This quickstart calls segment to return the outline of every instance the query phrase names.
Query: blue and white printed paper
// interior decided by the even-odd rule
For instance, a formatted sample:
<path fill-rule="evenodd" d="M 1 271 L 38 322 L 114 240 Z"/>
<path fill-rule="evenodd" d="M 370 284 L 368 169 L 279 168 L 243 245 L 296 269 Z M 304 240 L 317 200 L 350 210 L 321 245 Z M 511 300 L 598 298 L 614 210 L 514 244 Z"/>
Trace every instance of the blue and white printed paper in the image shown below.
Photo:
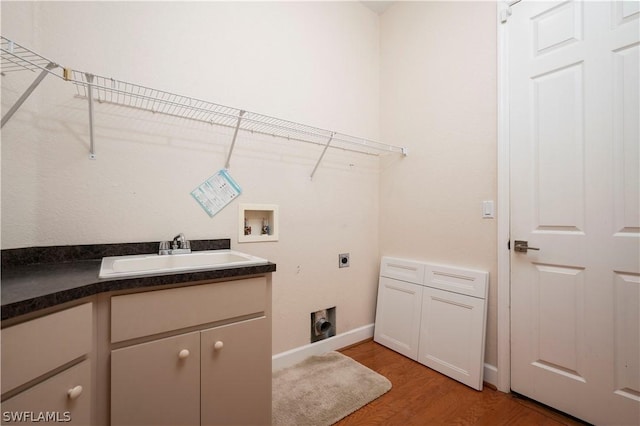
<path fill-rule="evenodd" d="M 222 169 L 217 173 L 209 178 L 190 193 L 193 197 L 207 213 L 211 218 L 215 215 L 238 196 L 243 192 L 240 187 L 231 177 L 226 169 Z"/>

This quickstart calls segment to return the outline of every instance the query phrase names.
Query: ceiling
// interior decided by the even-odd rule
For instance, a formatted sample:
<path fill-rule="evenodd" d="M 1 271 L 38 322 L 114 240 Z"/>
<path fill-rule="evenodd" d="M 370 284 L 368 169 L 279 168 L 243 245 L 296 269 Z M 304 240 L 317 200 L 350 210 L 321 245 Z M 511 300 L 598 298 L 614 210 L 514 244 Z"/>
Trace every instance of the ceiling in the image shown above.
<path fill-rule="evenodd" d="M 366 7 L 378 14 L 382 14 L 385 11 L 392 5 L 394 1 L 385 1 L 372 0 L 368 1 L 361 1 L 362 4 Z"/>

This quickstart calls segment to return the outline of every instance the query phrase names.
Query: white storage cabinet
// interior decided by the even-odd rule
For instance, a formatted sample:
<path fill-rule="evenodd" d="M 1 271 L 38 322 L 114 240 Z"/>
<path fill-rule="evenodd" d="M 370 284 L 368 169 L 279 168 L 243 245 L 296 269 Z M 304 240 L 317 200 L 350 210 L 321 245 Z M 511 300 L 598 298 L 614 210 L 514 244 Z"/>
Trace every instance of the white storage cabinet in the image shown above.
<path fill-rule="evenodd" d="M 382 257 L 374 337 L 375 341 L 475 389 L 482 390 L 486 317 L 486 303 L 488 287 L 488 273 L 484 272 L 429 264 L 424 262 L 388 257 Z"/>

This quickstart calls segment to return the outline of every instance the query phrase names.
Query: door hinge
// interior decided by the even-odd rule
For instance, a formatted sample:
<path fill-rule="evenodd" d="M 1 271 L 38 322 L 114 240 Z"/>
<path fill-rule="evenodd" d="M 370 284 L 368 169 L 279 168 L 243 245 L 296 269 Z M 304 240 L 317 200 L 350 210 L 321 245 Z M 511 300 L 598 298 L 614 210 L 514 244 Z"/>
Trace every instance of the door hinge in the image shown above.
<path fill-rule="evenodd" d="M 508 240 L 507 245 L 507 249 L 510 250 L 511 249 L 510 246 L 510 240 Z"/>
<path fill-rule="evenodd" d="M 499 16 L 500 20 L 503 24 L 507 22 L 512 13 L 511 7 L 516 4 L 521 2 L 523 0 L 511 0 L 503 2 L 503 7 L 499 12 Z"/>
<path fill-rule="evenodd" d="M 511 15 L 512 14 L 511 9 L 508 5 L 507 7 L 501 10 L 500 13 L 500 22 L 504 24 L 505 23 L 509 20 L 508 19 Z"/>

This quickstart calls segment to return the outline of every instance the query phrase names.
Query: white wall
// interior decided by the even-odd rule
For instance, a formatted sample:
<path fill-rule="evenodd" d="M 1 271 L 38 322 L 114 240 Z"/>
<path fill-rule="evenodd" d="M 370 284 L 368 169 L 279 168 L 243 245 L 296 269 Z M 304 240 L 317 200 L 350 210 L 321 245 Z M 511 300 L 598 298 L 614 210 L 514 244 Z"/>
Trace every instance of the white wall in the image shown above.
<path fill-rule="evenodd" d="M 480 218 L 482 200 L 496 200 L 496 33 L 495 2 L 398 2 L 381 15 L 381 139 L 388 143 L 408 146 L 410 155 L 401 161 L 390 161 L 384 164 L 380 182 L 380 241 L 381 255 L 391 255 L 490 271 L 490 288 L 485 362 L 497 365 L 496 274 L 496 220 Z"/>
<path fill-rule="evenodd" d="M 378 161 L 367 156 L 331 152 L 311 182 L 309 176 L 321 148 L 295 145 L 278 139 L 241 135 L 229 171 L 244 189 L 241 198 L 210 219 L 189 195 L 191 190 L 222 167 L 231 138 L 230 132 L 206 125 L 97 103 L 95 122 L 97 161 L 88 160 L 88 125 L 86 101 L 74 98 L 75 91 L 70 84 L 49 76 L 2 131 L 2 249 L 50 245 L 164 240 L 182 231 L 189 239 L 232 238 L 232 247 L 273 260 L 279 266 L 273 280 L 273 352 L 277 353 L 309 343 L 309 312 L 337 305 L 338 334 L 374 322 L 377 279 L 379 187 Z M 1 2 L 2 34 L 68 67 L 359 136 L 379 138 L 379 16 L 354 2 L 191 2 Z M 280 208 L 280 242 L 237 244 L 237 202 L 278 204 Z M 2 103 L 4 111 L 24 90 L 36 74 L 2 76 Z M 351 268 L 337 269 L 337 254 L 351 252 Z"/>
<path fill-rule="evenodd" d="M 308 343 L 309 312 L 337 304 L 339 334 L 374 321 L 379 255 L 403 256 L 490 271 L 491 278 L 486 362 L 496 365 L 496 221 L 480 218 L 481 201 L 496 198 L 495 140 L 496 136 L 495 4 L 491 2 L 398 2 L 379 17 L 356 2 L 77 2 L 1 2 L 2 34 L 70 67 L 346 133 L 410 147 L 408 158 L 386 157 L 378 174 L 378 160 L 334 151 L 310 182 L 308 178 L 320 150 L 271 139 L 241 135 L 229 170 L 245 190 L 238 202 L 279 204 L 282 215 L 279 243 L 237 244 L 237 204 L 232 204 L 211 220 L 188 195 L 193 188 L 223 166 L 230 139 L 230 132 L 182 120 L 163 118 L 103 104 L 97 106 L 96 125 L 97 161 L 88 161 L 88 130 L 86 102 L 74 98 L 73 89 L 63 82 L 49 77 L 2 131 L 2 248 L 48 245 L 162 240 L 183 231 L 191 239 L 231 237 L 234 248 L 269 258 L 279 265 L 274 277 L 274 354 Z M 19 96 L 35 75 L 2 77 L 3 109 Z M 351 268 L 337 269 L 337 253 L 351 252 Z"/>

